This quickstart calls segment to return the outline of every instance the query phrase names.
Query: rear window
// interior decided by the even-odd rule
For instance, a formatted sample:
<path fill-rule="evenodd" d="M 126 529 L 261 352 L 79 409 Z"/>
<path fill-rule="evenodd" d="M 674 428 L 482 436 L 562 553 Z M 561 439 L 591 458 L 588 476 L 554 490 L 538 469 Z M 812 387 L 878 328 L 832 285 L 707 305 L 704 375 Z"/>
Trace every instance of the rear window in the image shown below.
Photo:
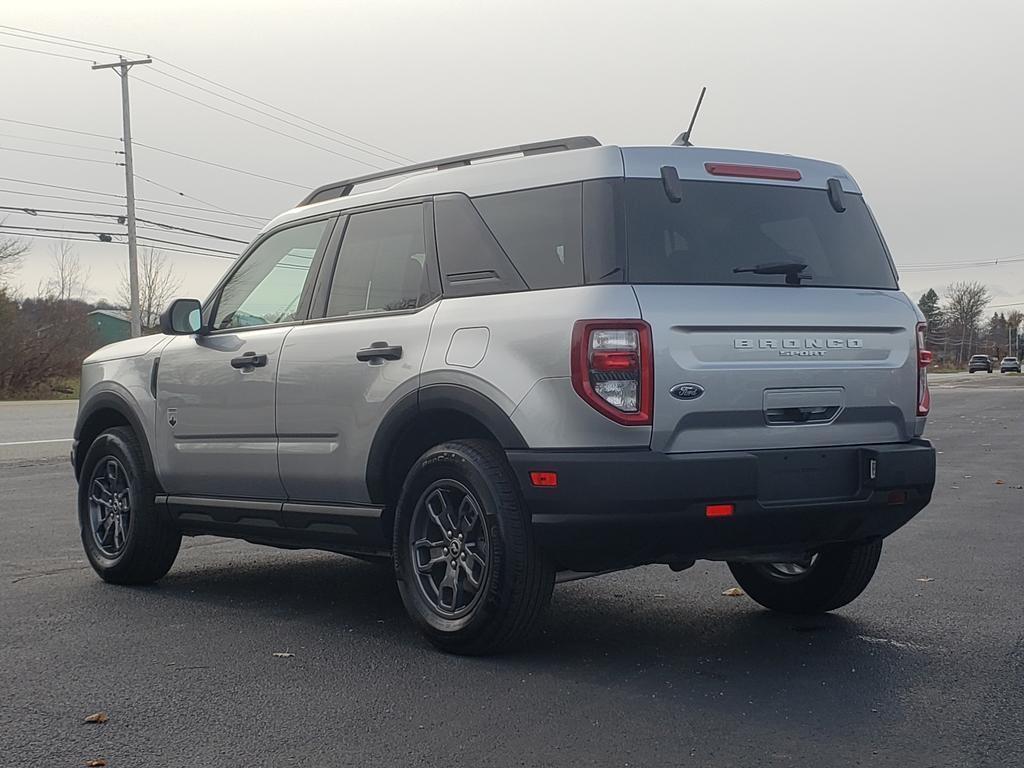
<path fill-rule="evenodd" d="M 795 264 L 807 265 L 799 272 L 802 286 L 896 289 L 896 280 L 879 234 L 861 195 L 845 193 L 846 211 L 836 213 L 825 190 L 713 181 L 682 181 L 682 201 L 674 204 L 667 198 L 661 179 L 630 179 L 625 182 L 628 279 L 631 283 L 785 285 L 787 274 L 759 274 L 743 270 Z"/>

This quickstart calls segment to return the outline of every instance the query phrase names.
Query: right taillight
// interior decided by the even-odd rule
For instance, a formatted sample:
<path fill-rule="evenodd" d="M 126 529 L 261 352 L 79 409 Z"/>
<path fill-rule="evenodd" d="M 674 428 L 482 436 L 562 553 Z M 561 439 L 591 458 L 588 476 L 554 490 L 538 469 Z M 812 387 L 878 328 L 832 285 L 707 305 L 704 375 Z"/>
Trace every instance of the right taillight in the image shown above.
<path fill-rule="evenodd" d="M 932 360 L 932 352 L 926 349 L 926 323 L 921 322 L 916 325 L 916 349 L 917 353 L 918 385 L 917 416 L 926 416 L 930 409 L 930 395 L 927 378 L 927 368 Z"/>
<path fill-rule="evenodd" d="M 618 423 L 628 425 L 651 425 L 653 412 L 653 363 L 650 325 L 641 320 L 584 320 L 576 322 L 573 330 L 571 354 L 571 376 L 574 389 L 584 400 L 599 412 Z"/>

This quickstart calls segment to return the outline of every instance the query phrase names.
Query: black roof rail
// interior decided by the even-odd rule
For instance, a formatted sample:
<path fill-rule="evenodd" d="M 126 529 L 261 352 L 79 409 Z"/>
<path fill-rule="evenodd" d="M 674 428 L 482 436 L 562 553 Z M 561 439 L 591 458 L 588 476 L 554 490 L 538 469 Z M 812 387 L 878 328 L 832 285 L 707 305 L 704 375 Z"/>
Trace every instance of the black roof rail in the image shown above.
<path fill-rule="evenodd" d="M 300 202 L 298 207 L 304 206 L 349 195 L 355 186 L 374 181 L 430 170 L 438 171 L 471 165 L 473 161 L 517 154 L 526 156 L 601 146 L 600 142 L 592 136 L 575 136 L 570 137 L 487 150 L 439 159 L 385 170 L 328 184 L 315 189 Z"/>

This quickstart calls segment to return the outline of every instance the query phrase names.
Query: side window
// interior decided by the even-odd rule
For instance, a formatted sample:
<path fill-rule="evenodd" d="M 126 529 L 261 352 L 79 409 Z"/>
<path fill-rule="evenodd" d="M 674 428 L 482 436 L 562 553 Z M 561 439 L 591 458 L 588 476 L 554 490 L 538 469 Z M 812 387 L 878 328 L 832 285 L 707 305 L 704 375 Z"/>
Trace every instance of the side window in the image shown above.
<path fill-rule="evenodd" d="M 220 295 L 213 324 L 214 329 L 238 328 L 287 322 L 298 319 L 296 315 L 314 256 L 322 238 L 332 220 L 321 220 L 287 228 L 272 235 L 246 256 L 245 260 L 224 286 Z"/>
<path fill-rule="evenodd" d="M 467 196 L 460 193 L 453 193 L 434 197 L 434 221 L 437 247 L 446 296 L 484 295 L 526 290 L 526 285 Z"/>
<path fill-rule="evenodd" d="M 581 183 L 563 185 L 474 198 L 474 205 L 530 289 L 576 286 L 583 284 L 582 247 L 582 206 Z"/>
<path fill-rule="evenodd" d="M 415 204 L 353 214 L 349 217 L 332 281 L 326 316 L 341 316 L 354 314 L 414 309 L 431 301 L 437 293 L 431 286 L 425 241 L 423 205 Z"/>

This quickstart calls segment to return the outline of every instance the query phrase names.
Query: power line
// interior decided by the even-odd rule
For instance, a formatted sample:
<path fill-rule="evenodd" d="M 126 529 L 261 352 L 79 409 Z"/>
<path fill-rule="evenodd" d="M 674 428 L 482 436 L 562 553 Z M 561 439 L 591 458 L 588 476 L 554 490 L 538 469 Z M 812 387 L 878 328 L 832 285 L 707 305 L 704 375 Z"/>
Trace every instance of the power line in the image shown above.
<path fill-rule="evenodd" d="M 13 123 L 26 126 L 41 128 L 69 133 L 87 136 L 121 142 L 121 138 L 84 131 L 20 120 L 9 118 L 0 117 L 0 121 Z"/>
<path fill-rule="evenodd" d="M 124 241 L 116 240 L 105 241 L 88 238 L 72 237 L 50 234 L 32 234 L 23 236 L 32 239 L 46 239 L 76 242 L 125 245 Z M 195 256 L 234 260 L 238 257 L 227 256 L 214 253 L 205 253 L 194 250 L 182 249 L 170 247 L 161 247 L 157 250 L 163 251 L 181 253 Z M 124 237 L 124 235 L 114 235 L 114 237 Z"/>
<path fill-rule="evenodd" d="M 0 43 L 0 47 L 10 49 L 34 53 L 71 60 L 80 61 L 88 63 L 95 63 L 95 60 L 53 52 Z"/>
<path fill-rule="evenodd" d="M 188 194 L 184 193 L 142 176 L 138 174 L 133 174 L 135 178 L 141 180 L 179 196 L 196 201 L 225 213 L 233 213 L 217 205 Z M 241 214 L 233 214 L 247 218 L 252 218 L 258 220 L 267 220 L 268 217 L 262 219 Z M 149 201 L 152 202 L 160 202 L 158 201 Z"/>
<path fill-rule="evenodd" d="M 398 153 L 393 152 L 382 147 L 346 134 L 328 126 L 324 125 L 261 100 L 191 71 L 162 58 L 156 57 L 156 60 L 172 68 L 227 91 L 284 114 L 328 131 L 344 138 L 367 146 L 393 156 L 404 162 L 412 162 L 412 159 Z"/>
<path fill-rule="evenodd" d="M 179 241 L 154 238 L 143 236 L 139 236 L 138 240 L 143 240 L 151 242 L 182 246 L 187 247 L 193 247 L 200 250 L 208 251 L 214 253 L 225 254 L 237 258 L 238 252 L 225 251 L 213 248 L 202 246 L 194 246 L 191 244 Z"/>
<path fill-rule="evenodd" d="M 256 122 L 185 95 L 136 76 L 136 81 L 186 100 L 251 125 L 303 144 L 378 170 L 384 170 L 381 166 L 314 143 Z"/>
<path fill-rule="evenodd" d="M 125 48 L 118 48 L 101 44 L 50 34 L 13 26 L 0 24 L 0 28 L 26 33 L 46 38 L 90 46 L 96 51 L 101 48 L 107 49 L 114 52 L 115 54 L 125 52 L 140 55 L 146 55 L 141 52 Z"/>
<path fill-rule="evenodd" d="M 81 234 L 101 236 L 105 235 L 110 237 L 123 236 L 123 234 L 107 232 L 99 232 L 91 230 L 67 230 L 55 227 L 31 227 L 0 224 L 0 229 L 8 229 L 41 232 L 65 232 L 69 234 Z"/>
<path fill-rule="evenodd" d="M 43 187 L 96 195 L 119 198 L 123 200 L 125 196 L 119 194 L 103 192 L 61 185 L 49 184 L 28 180 L 9 177 L 0 177 L 0 180 L 9 181 Z"/>
<path fill-rule="evenodd" d="M 69 220 L 88 221 L 84 219 L 73 219 L 69 217 L 87 216 L 97 218 L 108 218 L 123 221 L 125 217 L 124 214 L 120 214 L 86 211 L 73 211 L 58 209 L 35 208 L 30 206 L 12 206 L 0 205 L 0 210 L 5 210 L 26 215 L 37 215 L 69 218 Z M 162 222 L 139 218 L 138 221 L 166 229 L 180 231 L 184 233 L 248 245 L 249 241 L 182 227 Z"/>
<path fill-rule="evenodd" d="M 0 31 L 0 35 L 28 40 L 46 45 L 52 45 L 81 50 L 108 56 L 112 54 L 97 49 L 68 43 L 54 42 L 36 37 L 10 32 Z"/>
<path fill-rule="evenodd" d="M 100 152 L 117 152 L 116 150 L 112 150 L 105 148 L 66 142 L 61 142 L 47 139 L 43 139 L 0 132 L 0 136 L 21 140 L 29 141 L 53 145 L 77 148 Z"/>
<path fill-rule="evenodd" d="M 98 160 L 93 158 L 85 158 L 60 154 L 39 152 L 30 150 L 20 149 L 0 146 L 0 151 L 6 151 L 55 158 L 74 160 L 78 161 L 110 165 L 118 165 L 115 161 Z"/>
<path fill-rule="evenodd" d="M 115 207 L 119 207 L 118 203 L 59 195 L 44 194 L 27 190 L 5 189 L 0 188 L 0 193 L 27 195 L 34 198 L 42 198 Z M 137 210 L 153 213 L 159 213 L 177 218 L 201 221 L 254 231 L 259 229 L 259 227 L 206 217 L 202 217 L 145 207 L 137 206 Z"/>
<path fill-rule="evenodd" d="M 193 161 L 198 163 L 219 168 L 237 173 L 299 188 L 309 190 L 311 185 L 297 183 L 272 177 L 257 173 L 194 157 L 181 153 L 157 147 L 135 140 L 134 145 L 154 151 Z"/>
<path fill-rule="evenodd" d="M 365 149 L 327 134 L 311 129 L 301 124 L 287 120 L 271 113 L 257 108 L 198 85 L 164 71 L 159 68 L 154 68 L 155 72 L 206 93 L 262 115 L 328 140 L 336 142 L 355 150 L 371 155 L 391 164 L 396 164 L 395 159 L 371 150 Z"/>

